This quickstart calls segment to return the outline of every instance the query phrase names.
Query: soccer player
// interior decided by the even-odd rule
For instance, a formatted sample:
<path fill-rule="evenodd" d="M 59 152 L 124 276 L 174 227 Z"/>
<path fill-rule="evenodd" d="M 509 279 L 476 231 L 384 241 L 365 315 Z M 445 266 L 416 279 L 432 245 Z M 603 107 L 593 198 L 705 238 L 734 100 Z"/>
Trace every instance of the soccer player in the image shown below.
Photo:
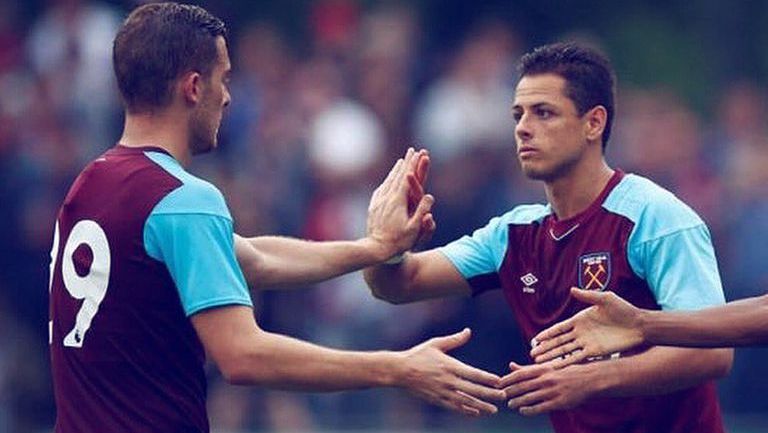
<path fill-rule="evenodd" d="M 184 171 L 192 156 L 214 149 L 222 112 L 231 100 L 226 83 L 230 68 L 223 23 L 200 7 L 170 3 L 142 5 L 130 14 L 114 39 L 114 69 L 127 113 L 121 142 L 88 165 L 72 184 L 56 219 L 52 252 L 50 291 L 50 346 L 57 412 L 56 433 L 208 432 L 204 364 L 206 351 L 229 382 L 299 390 L 330 391 L 381 386 L 401 387 L 433 403 L 471 415 L 495 413 L 496 409 L 489 401 L 504 401 L 498 376 L 467 366 L 443 353 L 467 342 L 469 331 L 430 340 L 403 352 L 352 352 L 327 349 L 261 330 L 255 320 L 245 279 L 237 260 L 245 262 L 248 281 L 263 279 L 271 284 L 316 281 L 383 261 L 411 246 L 428 218 L 432 197 L 424 196 L 409 218 L 407 192 L 422 153 L 409 150 L 375 192 L 370 205 L 368 236 L 358 241 L 320 243 L 274 238 L 263 241 L 233 237 L 233 224 L 222 194 L 212 185 Z"/>
<path fill-rule="evenodd" d="M 541 47 L 522 57 L 512 110 L 515 123 L 516 154 L 524 174 L 543 183 L 549 204 L 518 206 L 472 233 L 435 250 L 405 254 L 399 264 L 373 266 L 364 273 L 374 296 L 399 303 L 437 297 L 477 295 L 487 290 L 501 288 L 525 337 L 529 340 L 542 330 L 575 314 L 586 306 L 569 296 L 572 285 L 589 290 L 613 291 L 648 309 L 695 310 L 725 302 L 708 229 L 696 214 L 672 194 L 645 178 L 608 167 L 604 157 L 614 115 L 614 74 L 607 59 L 596 51 L 573 44 L 559 43 Z M 721 433 L 723 427 L 713 379 L 726 375 L 732 363 L 732 350 L 646 347 L 619 357 L 556 369 L 551 363 L 522 366 L 511 362 L 512 372 L 501 380 L 511 407 L 528 416 L 548 412 L 557 433 L 633 432 L 638 433 Z"/>
<path fill-rule="evenodd" d="M 739 300 L 724 305 L 691 312 L 667 312 L 639 309 L 613 293 L 588 291 L 572 288 L 572 294 L 577 300 L 593 305 L 572 317 L 541 332 L 534 339 L 536 343 L 530 355 L 539 363 L 557 359 L 561 365 L 577 363 L 587 359 L 630 349 L 642 344 L 683 346 L 688 347 L 728 347 L 766 344 L 768 340 L 768 295 Z"/>

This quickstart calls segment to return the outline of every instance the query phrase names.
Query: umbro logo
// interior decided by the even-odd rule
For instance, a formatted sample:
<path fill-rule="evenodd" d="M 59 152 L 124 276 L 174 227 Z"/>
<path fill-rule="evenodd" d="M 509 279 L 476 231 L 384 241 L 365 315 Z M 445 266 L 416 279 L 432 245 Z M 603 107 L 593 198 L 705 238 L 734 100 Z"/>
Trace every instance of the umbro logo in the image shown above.
<path fill-rule="evenodd" d="M 524 293 L 528 293 L 530 294 L 535 293 L 536 290 L 532 286 L 539 281 L 537 277 L 531 273 L 528 273 L 519 279 L 523 282 L 524 286 L 522 290 Z"/>

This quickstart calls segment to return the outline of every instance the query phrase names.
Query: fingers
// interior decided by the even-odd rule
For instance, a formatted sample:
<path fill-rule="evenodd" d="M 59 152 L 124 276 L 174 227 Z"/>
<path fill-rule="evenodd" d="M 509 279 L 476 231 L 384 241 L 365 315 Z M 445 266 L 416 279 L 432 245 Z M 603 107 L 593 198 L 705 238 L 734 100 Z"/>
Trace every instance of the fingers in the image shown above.
<path fill-rule="evenodd" d="M 534 346 L 532 353 L 538 349 L 541 351 L 539 348 L 549 340 L 569 332 L 574 328 L 574 324 L 572 318 L 558 323 L 537 334 L 532 340 L 531 344 Z"/>
<path fill-rule="evenodd" d="M 561 369 L 573 364 L 581 363 L 593 356 L 590 352 L 582 349 L 576 349 L 568 354 L 552 360 L 547 363 L 555 369 Z"/>
<path fill-rule="evenodd" d="M 430 160 L 429 156 L 428 151 L 422 149 L 420 152 L 419 157 L 417 161 L 415 172 L 416 178 L 421 185 L 425 185 L 428 175 L 429 168 L 430 164 Z"/>
<path fill-rule="evenodd" d="M 416 244 L 417 245 L 426 245 L 431 239 L 435 232 L 436 228 L 436 224 L 433 217 L 432 213 L 428 213 L 422 217 L 421 226 Z"/>
<path fill-rule="evenodd" d="M 425 194 L 422 198 L 417 207 L 413 215 L 409 220 L 408 224 L 412 227 L 415 226 L 421 227 L 422 221 L 426 215 L 430 213 L 432 206 L 434 203 L 434 197 L 430 194 Z"/>
<path fill-rule="evenodd" d="M 377 190 L 381 194 L 386 194 L 391 188 L 393 183 L 403 164 L 404 164 L 404 160 L 401 158 L 396 161 L 396 162 L 390 170 L 388 174 Z"/>
<path fill-rule="evenodd" d="M 513 409 L 517 409 L 526 406 L 531 406 L 542 402 L 547 400 L 552 395 L 550 390 L 539 389 L 534 391 L 523 394 L 509 400 L 507 403 L 508 408 Z"/>
<path fill-rule="evenodd" d="M 521 383 L 537 378 L 546 372 L 552 370 L 552 366 L 540 364 L 521 366 L 513 362 L 510 363 L 510 367 L 513 371 L 509 374 L 501 378 L 500 388 L 504 389 L 516 386 Z"/>
<path fill-rule="evenodd" d="M 479 384 L 494 388 L 494 390 L 498 390 L 501 380 L 499 376 L 474 367 L 470 366 L 459 361 L 455 360 L 456 363 L 454 368 L 452 368 L 452 373 L 466 380 Z"/>
<path fill-rule="evenodd" d="M 488 403 L 458 389 L 455 391 L 456 397 L 462 408 L 467 408 L 476 410 L 478 415 L 488 415 L 497 413 L 498 409 L 495 405 Z"/>
<path fill-rule="evenodd" d="M 407 176 L 407 180 L 409 185 L 408 192 L 408 215 L 412 214 L 424 195 L 425 191 L 422 184 L 418 181 L 416 176 L 409 173 Z"/>
<path fill-rule="evenodd" d="M 471 336 L 471 330 L 465 327 L 462 331 L 448 336 L 438 337 L 429 340 L 428 344 L 437 348 L 443 352 L 447 352 L 462 346 L 468 342 Z"/>
<path fill-rule="evenodd" d="M 572 287 L 571 292 L 572 296 L 579 301 L 591 304 L 598 304 L 602 302 L 608 294 L 608 292 L 600 292 L 592 290 L 583 290 L 576 287 Z"/>
<path fill-rule="evenodd" d="M 547 354 L 548 357 L 552 351 L 564 345 L 571 343 L 575 338 L 572 332 L 572 325 L 567 332 L 548 337 L 545 334 L 544 338 L 536 337 L 537 343 L 530 353 L 531 357 L 538 359 L 538 357 Z M 558 353 L 555 357 L 560 355 Z"/>
<path fill-rule="evenodd" d="M 558 403 L 553 400 L 546 400 L 539 403 L 530 406 L 526 406 L 520 407 L 518 411 L 521 415 L 526 416 L 535 416 L 550 412 L 558 408 Z"/>
<path fill-rule="evenodd" d="M 553 360 L 560 359 L 564 360 L 575 355 L 577 351 L 583 352 L 583 348 L 576 341 L 572 341 L 553 347 L 544 353 L 534 358 L 536 363 L 541 363 Z"/>
<path fill-rule="evenodd" d="M 490 384 L 486 386 L 467 380 L 458 380 L 455 385 L 456 389 L 465 393 L 466 394 L 487 402 L 490 401 L 496 401 L 501 402 L 507 399 L 506 393 L 502 390 L 495 387 L 501 378 L 496 378 L 493 384 Z"/>

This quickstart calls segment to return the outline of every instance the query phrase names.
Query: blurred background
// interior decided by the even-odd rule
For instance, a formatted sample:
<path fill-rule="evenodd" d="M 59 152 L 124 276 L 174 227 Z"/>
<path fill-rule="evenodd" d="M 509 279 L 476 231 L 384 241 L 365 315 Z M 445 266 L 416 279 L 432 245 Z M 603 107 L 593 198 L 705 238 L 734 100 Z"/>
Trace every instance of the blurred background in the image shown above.
<path fill-rule="evenodd" d="M 234 73 L 231 87 L 233 101 L 221 132 L 219 152 L 199 158 L 191 171 L 223 189 L 241 235 L 278 234 L 321 240 L 355 238 L 363 235 L 368 197 L 395 159 L 410 145 L 430 149 L 433 166 L 428 188 L 437 196 L 435 246 L 443 244 L 478 227 L 517 204 L 543 200 L 542 186 L 522 178 L 515 158 L 510 104 L 516 79 L 514 66 L 521 54 L 537 45 L 563 39 L 579 40 L 601 48 L 611 57 L 619 77 L 618 117 L 607 153 L 611 165 L 649 177 L 675 192 L 702 215 L 713 233 L 728 300 L 761 294 L 768 290 L 768 137 L 766 119 L 768 65 L 768 2 L 703 0 L 583 1 L 497 0 L 485 1 L 425 0 L 403 1 L 308 0 L 260 1 L 199 1 L 227 22 Z M 111 39 L 135 1 L 39 0 L 0 0 L 0 315 L 0 432 L 49 432 L 55 418 L 47 350 L 47 277 L 54 216 L 71 182 L 87 161 L 115 144 L 121 132 L 122 117 L 111 69 Z M 455 355 L 479 367 L 502 374 L 511 360 L 527 364 L 527 349 L 499 292 L 468 300 L 453 300 L 394 307 L 372 298 L 358 273 L 297 292 L 253 293 L 259 322 L 267 329 L 335 347 L 355 349 L 403 349 L 426 338 L 471 326 L 475 337 Z M 550 432 L 546 417 L 527 419 L 506 411 L 490 419 L 469 420 L 426 405 L 404 393 L 386 390 L 320 395 L 293 394 L 227 386 L 214 369 L 210 370 L 210 415 L 215 432 L 302 431 L 463 431 Z M 738 348 L 732 374 L 720 383 L 721 401 L 731 432 L 765 432 L 768 428 L 768 399 L 760 398 L 768 389 L 768 351 Z"/>

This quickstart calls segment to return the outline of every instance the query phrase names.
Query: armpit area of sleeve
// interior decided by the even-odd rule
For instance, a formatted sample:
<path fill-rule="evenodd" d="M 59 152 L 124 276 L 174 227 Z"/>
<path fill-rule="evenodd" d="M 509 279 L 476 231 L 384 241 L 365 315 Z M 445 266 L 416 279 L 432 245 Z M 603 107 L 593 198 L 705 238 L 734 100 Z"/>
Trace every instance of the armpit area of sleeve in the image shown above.
<path fill-rule="evenodd" d="M 463 246 L 459 240 L 437 249 L 443 254 L 459 273 L 467 282 L 472 290 L 472 296 L 476 296 L 487 291 L 496 289 L 500 287 L 500 279 L 498 273 L 494 271 L 488 271 L 488 266 L 483 266 L 478 263 L 472 263 L 471 254 L 471 249 Z"/>
<path fill-rule="evenodd" d="M 253 305 L 242 273 L 235 257 L 232 222 L 227 217 L 204 213 L 196 214 L 180 213 L 152 215 L 147 221 L 145 239 L 147 251 L 153 257 L 165 263 L 177 288 L 185 315 L 190 316 L 202 310 L 229 305 Z"/>

